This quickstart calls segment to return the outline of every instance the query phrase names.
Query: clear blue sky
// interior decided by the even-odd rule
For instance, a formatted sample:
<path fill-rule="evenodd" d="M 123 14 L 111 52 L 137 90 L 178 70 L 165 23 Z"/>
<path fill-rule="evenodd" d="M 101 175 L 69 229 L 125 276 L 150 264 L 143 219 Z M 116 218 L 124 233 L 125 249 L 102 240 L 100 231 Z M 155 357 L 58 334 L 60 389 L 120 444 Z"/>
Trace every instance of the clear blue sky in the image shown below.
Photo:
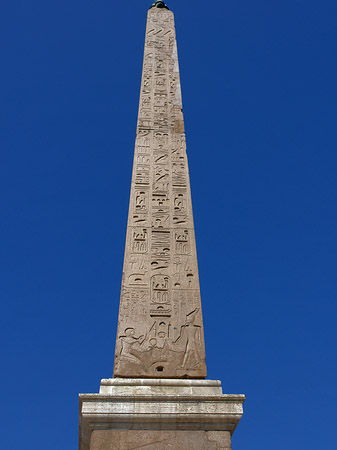
<path fill-rule="evenodd" d="M 336 237 L 337 59 L 337 4 L 336 0 L 228 1 L 215 2 L 170 0 L 167 4 L 175 13 L 203 305 L 208 370 L 210 379 L 221 379 L 225 393 L 246 393 L 245 414 L 233 438 L 233 450 L 336 450 L 337 369 L 336 356 L 336 290 L 337 247 Z M 100 379 L 112 376 L 115 338 L 139 92 L 146 14 L 151 1 L 70 1 L 15 0 L 2 2 L 0 22 L 0 150 L 1 234 L 0 271 L 2 366 L 1 447 L 6 450 L 68 450 L 77 448 L 78 422 L 78 393 L 98 393 Z"/>

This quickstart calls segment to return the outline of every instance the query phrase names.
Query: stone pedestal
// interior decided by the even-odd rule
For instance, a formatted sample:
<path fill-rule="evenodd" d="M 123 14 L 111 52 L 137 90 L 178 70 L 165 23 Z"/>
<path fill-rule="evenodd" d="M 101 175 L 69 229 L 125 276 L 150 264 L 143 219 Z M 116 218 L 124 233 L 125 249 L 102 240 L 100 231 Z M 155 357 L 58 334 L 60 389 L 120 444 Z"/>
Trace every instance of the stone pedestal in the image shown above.
<path fill-rule="evenodd" d="M 79 450 L 129 450 L 133 449 L 152 450 L 205 450 L 212 449 L 231 450 L 231 436 L 243 414 L 244 395 L 222 395 L 221 381 L 211 380 L 161 379 L 138 379 L 114 378 L 102 380 L 99 394 L 80 394 L 80 419 Z"/>

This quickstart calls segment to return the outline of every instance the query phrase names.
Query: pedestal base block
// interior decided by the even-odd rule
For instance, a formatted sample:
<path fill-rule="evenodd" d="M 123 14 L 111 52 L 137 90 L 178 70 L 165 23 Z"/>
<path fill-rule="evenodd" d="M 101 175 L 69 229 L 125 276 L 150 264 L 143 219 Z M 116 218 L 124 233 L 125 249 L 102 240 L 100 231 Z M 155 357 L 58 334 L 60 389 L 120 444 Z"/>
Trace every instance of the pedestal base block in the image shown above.
<path fill-rule="evenodd" d="M 169 431 L 147 430 L 96 430 L 92 432 L 90 450 L 131 450 L 136 449 L 151 450 L 231 450 L 231 441 L 230 432 L 222 431 Z"/>
<path fill-rule="evenodd" d="M 220 381 L 208 380 L 164 379 L 133 379 L 116 378 L 102 380 L 99 394 L 80 394 L 80 427 L 79 450 L 133 450 L 137 449 L 148 450 L 211 450 L 216 449 L 231 450 L 231 436 L 243 414 L 244 395 L 223 395 Z"/>

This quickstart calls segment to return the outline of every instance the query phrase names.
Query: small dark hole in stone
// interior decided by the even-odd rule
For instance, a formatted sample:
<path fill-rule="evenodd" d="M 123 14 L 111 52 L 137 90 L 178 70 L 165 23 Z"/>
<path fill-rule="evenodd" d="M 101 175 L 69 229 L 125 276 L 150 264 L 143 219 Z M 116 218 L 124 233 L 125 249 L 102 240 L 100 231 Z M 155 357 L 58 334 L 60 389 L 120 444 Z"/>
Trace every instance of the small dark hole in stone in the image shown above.
<path fill-rule="evenodd" d="M 164 367 L 160 366 L 159 366 L 155 369 L 159 372 L 162 372 L 164 369 Z"/>

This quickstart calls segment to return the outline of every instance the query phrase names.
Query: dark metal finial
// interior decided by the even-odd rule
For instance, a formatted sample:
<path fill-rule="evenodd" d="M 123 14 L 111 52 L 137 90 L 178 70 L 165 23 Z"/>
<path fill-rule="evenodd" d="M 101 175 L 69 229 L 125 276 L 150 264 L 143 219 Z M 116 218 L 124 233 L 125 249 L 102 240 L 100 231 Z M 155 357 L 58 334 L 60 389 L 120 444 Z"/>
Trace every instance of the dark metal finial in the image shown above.
<path fill-rule="evenodd" d="M 150 8 L 156 7 L 157 8 L 162 8 L 169 9 L 166 4 L 162 1 L 160 0 L 158 0 L 154 2 Z"/>

